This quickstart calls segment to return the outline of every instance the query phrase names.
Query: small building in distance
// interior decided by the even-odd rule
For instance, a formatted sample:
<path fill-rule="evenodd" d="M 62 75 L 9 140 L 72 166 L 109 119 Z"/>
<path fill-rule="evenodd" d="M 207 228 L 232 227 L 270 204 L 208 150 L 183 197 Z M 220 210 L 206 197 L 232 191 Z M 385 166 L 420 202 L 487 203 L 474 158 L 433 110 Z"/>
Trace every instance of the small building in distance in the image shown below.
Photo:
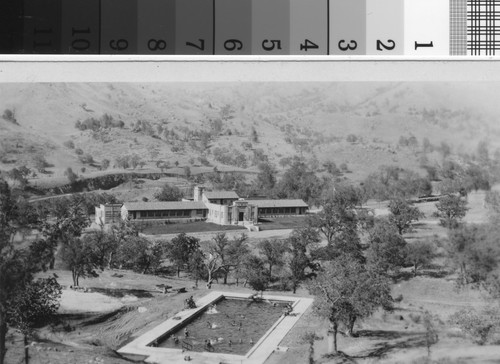
<path fill-rule="evenodd" d="M 195 186 L 193 195 L 193 199 L 167 202 L 127 202 L 122 205 L 103 205 L 96 209 L 96 221 L 106 215 L 106 211 L 119 219 L 138 220 L 152 220 L 170 222 L 182 222 L 202 220 L 220 225 L 243 225 L 249 227 L 256 225 L 260 218 L 271 218 L 283 216 L 295 216 L 306 215 L 309 206 L 301 199 L 259 200 L 248 200 L 241 198 L 233 191 L 207 191 L 201 186 Z M 108 206 L 114 206 L 112 210 L 106 210 Z M 120 206 L 118 216 L 116 210 L 116 206 Z M 110 220 L 105 216 L 105 223 Z"/>
<path fill-rule="evenodd" d="M 95 220 L 96 224 L 101 225 L 108 224 L 117 223 L 122 220 L 121 210 L 122 204 L 101 204 L 100 207 L 95 207 Z"/>

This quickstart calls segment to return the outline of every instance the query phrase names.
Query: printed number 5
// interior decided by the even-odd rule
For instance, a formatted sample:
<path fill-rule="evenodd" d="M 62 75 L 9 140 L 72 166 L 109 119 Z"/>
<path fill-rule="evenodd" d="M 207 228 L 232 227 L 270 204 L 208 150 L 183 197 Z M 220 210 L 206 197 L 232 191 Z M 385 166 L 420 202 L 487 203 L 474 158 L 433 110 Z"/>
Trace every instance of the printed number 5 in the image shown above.
<path fill-rule="evenodd" d="M 265 39 L 262 43 L 262 48 L 267 51 L 270 51 L 275 49 L 282 49 L 281 46 L 281 40 L 271 40 Z M 269 44 L 270 42 L 270 46 Z"/>
<path fill-rule="evenodd" d="M 355 50 L 357 47 L 357 42 L 353 40 L 352 40 L 347 44 L 346 45 L 346 41 L 343 39 L 338 42 L 338 48 L 342 51 Z"/>

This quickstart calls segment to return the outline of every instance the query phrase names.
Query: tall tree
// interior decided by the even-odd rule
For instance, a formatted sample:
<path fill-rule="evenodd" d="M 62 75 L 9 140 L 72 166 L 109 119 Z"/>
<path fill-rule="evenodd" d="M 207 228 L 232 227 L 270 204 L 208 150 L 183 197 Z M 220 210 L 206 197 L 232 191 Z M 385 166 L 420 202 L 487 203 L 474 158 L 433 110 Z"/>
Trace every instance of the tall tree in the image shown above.
<path fill-rule="evenodd" d="M 436 255 L 435 251 L 435 247 L 433 243 L 429 241 L 417 241 L 406 245 L 406 263 L 413 265 L 414 276 L 418 275 L 417 274 L 417 269 L 424 266 L 429 265 Z"/>
<path fill-rule="evenodd" d="M 457 227 L 459 223 L 466 214 L 467 210 L 467 201 L 461 197 L 457 195 L 447 195 L 440 198 L 436 205 L 437 210 L 435 214 L 440 220 L 440 224 L 450 229 Z"/>
<path fill-rule="evenodd" d="M 314 229 L 306 227 L 307 228 L 297 229 L 293 230 L 288 239 L 290 248 L 290 258 L 288 262 L 288 266 L 290 271 L 290 279 L 292 286 L 293 293 L 295 293 L 300 283 L 313 274 L 313 270 L 316 268 L 308 251 L 310 248 L 315 246 L 320 240 L 318 232 Z M 310 272 L 308 275 L 306 272 L 309 267 Z"/>
<path fill-rule="evenodd" d="M 336 339 L 340 324 L 344 324 L 347 329 L 347 334 L 352 335 L 356 320 L 370 316 L 379 306 L 388 309 L 392 309 L 392 298 L 390 294 L 390 284 L 386 277 L 375 272 L 366 269 L 364 265 L 347 255 L 342 255 L 323 265 L 316 278 L 312 279 L 309 284 L 309 291 L 315 296 L 314 307 L 317 314 L 329 320 L 334 345 L 334 351 L 337 352 L 337 343 Z"/>
<path fill-rule="evenodd" d="M 22 248 L 24 244 L 24 233 L 40 228 L 40 220 L 34 210 L 21 197 L 13 195 L 7 183 L 0 179 L 0 364 L 4 363 L 6 351 L 5 341 L 8 330 L 8 324 L 18 322 L 13 315 L 13 309 L 22 296 L 26 295 L 33 283 L 33 275 L 48 265 L 48 261 L 43 260 L 51 256 L 49 246 L 43 241 L 32 243 L 33 248 Z"/>
<path fill-rule="evenodd" d="M 268 267 L 268 274 L 270 279 L 272 279 L 272 271 L 273 267 L 280 267 L 284 265 L 285 261 L 284 256 L 288 249 L 287 241 L 275 239 L 271 240 L 266 239 L 259 243 L 259 253 L 264 257 L 264 262 Z"/>
<path fill-rule="evenodd" d="M 406 256 L 406 242 L 403 237 L 399 234 L 396 228 L 391 223 L 386 220 L 378 220 L 375 225 L 374 228 L 369 231 L 369 247 L 367 250 L 367 262 L 373 269 L 378 271 L 383 274 L 389 271 L 398 271 L 404 264 Z"/>
<path fill-rule="evenodd" d="M 54 277 L 50 277 L 31 281 L 13 296 L 8 307 L 9 325 L 19 330 L 24 335 L 25 363 L 29 364 L 29 340 L 36 325 L 47 323 L 50 318 L 57 312 L 60 304 L 59 300 L 62 292 L 62 288 Z"/>
<path fill-rule="evenodd" d="M 419 220 L 421 218 L 425 215 L 416 207 L 412 206 L 412 204 L 401 198 L 392 198 L 389 203 L 389 212 L 390 210 L 389 221 L 397 227 L 399 234 L 403 235 L 401 234 L 411 231 L 412 223 Z"/>
<path fill-rule="evenodd" d="M 190 256 L 200 248 L 199 239 L 192 236 L 189 236 L 184 233 L 180 233 L 175 237 L 168 243 L 166 245 L 165 249 L 166 257 L 172 261 L 177 267 L 177 275 L 179 278 L 181 269 L 184 265 L 188 265 L 190 260 Z"/>
<path fill-rule="evenodd" d="M 151 241 L 145 238 L 132 236 L 126 239 L 120 247 L 118 251 L 118 261 L 126 268 L 145 274 L 149 271 L 154 272 L 160 265 L 164 256 L 164 242 L 160 241 Z"/>
<path fill-rule="evenodd" d="M 183 194 L 181 190 L 177 187 L 169 184 L 165 184 L 160 191 L 156 192 L 154 195 L 155 198 L 160 201 L 179 201 L 183 198 Z"/>
<path fill-rule="evenodd" d="M 248 246 L 248 236 L 244 233 L 239 236 L 233 237 L 227 251 L 228 260 L 236 280 L 236 285 L 239 285 L 239 278 L 241 278 L 243 270 L 243 265 L 250 253 L 250 249 Z"/>

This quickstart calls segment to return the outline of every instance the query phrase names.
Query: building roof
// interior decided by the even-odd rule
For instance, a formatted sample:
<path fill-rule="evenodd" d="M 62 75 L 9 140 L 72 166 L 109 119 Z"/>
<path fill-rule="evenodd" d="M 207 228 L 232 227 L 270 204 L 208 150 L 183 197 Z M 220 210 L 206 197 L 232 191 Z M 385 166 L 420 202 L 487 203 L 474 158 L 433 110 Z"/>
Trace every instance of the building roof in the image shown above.
<path fill-rule="evenodd" d="M 256 205 L 259 208 L 270 208 L 293 207 L 308 207 L 308 205 L 301 199 L 280 199 L 278 200 L 249 200 L 249 201 L 252 205 Z"/>
<path fill-rule="evenodd" d="M 211 199 L 239 199 L 239 196 L 233 191 L 205 191 L 203 192 L 206 198 Z"/>
<path fill-rule="evenodd" d="M 125 202 L 124 207 L 129 211 L 142 211 L 165 210 L 184 210 L 203 209 L 207 209 L 206 205 L 202 202 L 186 201 L 170 201 L 166 202 Z"/>

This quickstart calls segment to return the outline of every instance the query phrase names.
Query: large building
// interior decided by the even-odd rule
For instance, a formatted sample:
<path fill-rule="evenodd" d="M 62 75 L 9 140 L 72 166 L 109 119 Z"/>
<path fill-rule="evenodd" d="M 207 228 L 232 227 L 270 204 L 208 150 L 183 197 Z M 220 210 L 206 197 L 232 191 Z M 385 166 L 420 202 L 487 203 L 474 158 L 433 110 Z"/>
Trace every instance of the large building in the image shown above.
<path fill-rule="evenodd" d="M 204 187 L 198 186 L 194 188 L 193 199 L 171 202 L 126 202 L 121 207 L 120 214 L 122 219 L 137 220 L 149 220 L 177 222 L 203 220 L 221 225 L 239 225 L 252 226 L 258 223 L 259 218 L 271 218 L 283 216 L 290 216 L 305 215 L 309 206 L 301 199 L 287 200 L 248 200 L 240 198 L 234 191 L 207 191 Z M 106 207 L 101 205 L 101 208 L 96 208 L 96 223 L 99 209 L 105 211 Z M 104 214 L 99 212 L 100 218 Z"/>

